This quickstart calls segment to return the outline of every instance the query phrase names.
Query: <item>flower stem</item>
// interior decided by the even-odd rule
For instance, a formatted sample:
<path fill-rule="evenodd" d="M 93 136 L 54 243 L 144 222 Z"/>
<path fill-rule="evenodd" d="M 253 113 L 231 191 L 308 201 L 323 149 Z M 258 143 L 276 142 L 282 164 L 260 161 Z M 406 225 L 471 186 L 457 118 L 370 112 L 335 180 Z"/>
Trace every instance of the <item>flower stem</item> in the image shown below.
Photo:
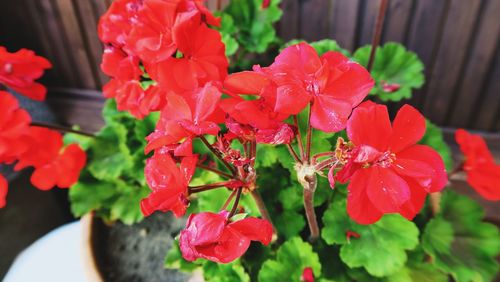
<path fill-rule="evenodd" d="M 67 133 L 71 133 L 78 134 L 84 136 L 90 137 L 94 137 L 96 136 L 92 133 L 82 131 L 69 128 L 58 125 L 41 122 L 31 122 L 31 126 L 40 127 L 42 127 L 56 130 L 62 132 Z"/>
<path fill-rule="evenodd" d="M 292 157 L 294 158 L 295 162 L 300 163 L 301 163 L 301 161 L 299 157 L 291 145 L 292 144 L 286 144 L 287 147 Z"/>
<path fill-rule="evenodd" d="M 273 230 L 273 237 L 277 236 L 277 232 L 271 218 L 269 213 L 262 198 L 260 194 L 257 190 L 253 190 L 251 193 L 252 196 L 256 204 L 263 219 L 267 220 L 272 226 Z"/>
<path fill-rule="evenodd" d="M 381 0 L 377 17 L 376 22 L 374 33 L 372 40 L 371 48 L 367 69 L 370 72 L 373 66 L 374 61 L 376 53 L 377 46 L 380 44 L 382 32 L 383 25 L 385 18 L 386 13 L 388 4 L 388 0 Z"/>
<path fill-rule="evenodd" d="M 304 158 L 304 148 L 303 144 L 302 137 L 299 124 L 298 117 L 297 115 L 293 115 L 294 125 L 297 129 L 297 140 L 299 148 L 299 152 L 300 152 L 301 159 Z"/>
<path fill-rule="evenodd" d="M 197 168 L 198 167 L 202 169 L 206 169 L 205 170 L 213 172 L 223 177 L 229 178 L 230 179 L 234 177 L 232 175 L 225 172 L 219 170 L 215 168 L 213 168 L 209 166 L 201 164 L 197 164 Z"/>
<path fill-rule="evenodd" d="M 221 210 L 225 210 L 229 204 L 236 194 L 238 190 L 236 189 L 232 191 L 232 192 L 226 201 L 221 209 Z"/>
<path fill-rule="evenodd" d="M 219 151 L 212 146 L 204 136 L 200 135 L 200 139 L 205 145 L 215 156 L 219 158 L 219 159 L 229 170 L 234 175 L 232 176 L 236 175 L 236 170 L 225 160 L 224 159 Z"/>
<path fill-rule="evenodd" d="M 311 153 L 312 137 L 311 115 L 312 111 L 312 103 L 310 103 L 308 119 L 308 126 L 306 139 L 306 149 L 305 158 L 302 160 L 306 163 L 310 163 L 311 159 L 310 158 Z"/>
<path fill-rule="evenodd" d="M 314 206 L 314 195 L 317 185 L 317 181 L 316 174 L 312 176 L 306 176 L 305 179 L 306 181 L 303 182 L 304 187 L 303 192 L 303 196 L 304 206 L 309 227 L 310 231 L 310 241 L 315 241 L 319 236 L 319 229 L 315 211 Z"/>
<path fill-rule="evenodd" d="M 236 212 L 239 202 L 239 201 L 241 197 L 242 190 L 243 188 L 241 187 L 237 189 L 237 191 L 236 198 L 233 204 L 232 211 L 231 209 L 229 216 L 228 214 L 228 218 L 231 218 Z"/>
<path fill-rule="evenodd" d="M 226 182 L 221 182 L 203 185 L 197 186 L 191 186 L 187 188 L 189 188 L 189 192 L 190 194 L 197 193 L 214 189 L 225 187 L 229 184 L 230 184 L 230 181 L 224 181 Z"/>
<path fill-rule="evenodd" d="M 431 207 L 432 215 L 435 216 L 440 212 L 441 194 L 441 192 L 437 192 L 429 194 L 430 198 L 430 203 Z"/>

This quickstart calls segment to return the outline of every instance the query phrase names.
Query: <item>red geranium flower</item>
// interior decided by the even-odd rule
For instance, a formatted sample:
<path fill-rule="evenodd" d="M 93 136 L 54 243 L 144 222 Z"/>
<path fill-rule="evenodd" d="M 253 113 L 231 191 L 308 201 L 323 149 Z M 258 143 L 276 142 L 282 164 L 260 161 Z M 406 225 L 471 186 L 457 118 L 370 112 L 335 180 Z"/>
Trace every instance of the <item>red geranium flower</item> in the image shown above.
<path fill-rule="evenodd" d="M 29 114 L 24 110 L 19 108 L 19 104 L 15 97 L 4 91 L 0 91 L 0 163 L 5 162 L 9 163 L 14 161 L 21 153 L 28 149 L 28 143 L 23 141 L 20 137 L 27 133 L 31 119 Z"/>
<path fill-rule="evenodd" d="M 6 203 L 6 198 L 8 191 L 8 182 L 0 173 L 0 208 L 1 208 L 5 207 Z"/>
<path fill-rule="evenodd" d="M 14 168 L 20 170 L 26 167 L 31 166 L 35 168 L 31 178 L 32 184 L 40 190 L 48 190 L 56 186 L 60 188 L 68 188 L 77 182 L 81 171 L 86 162 L 86 155 L 79 145 L 72 144 L 63 149 L 63 142 L 62 135 L 58 132 L 50 129 L 38 127 L 31 127 L 28 136 L 30 144 L 30 148 L 19 157 L 19 161 Z"/>
<path fill-rule="evenodd" d="M 171 211 L 178 217 L 183 216 L 189 203 L 188 196 L 188 185 L 194 173 L 198 159 L 196 155 L 184 157 L 178 167 L 172 158 L 167 148 L 163 148 L 156 150 L 152 158 L 148 159 L 145 169 L 145 173 L 147 182 L 152 191 L 149 196 L 141 201 L 141 211 L 147 217 L 157 210 L 162 212 Z"/>
<path fill-rule="evenodd" d="M 441 191 L 447 182 L 447 176 L 442 158 L 437 152 L 428 146 L 415 144 L 423 137 L 426 129 L 424 117 L 413 107 L 406 105 L 401 108 L 391 126 L 386 106 L 367 101 L 356 108 L 347 124 L 347 133 L 352 144 L 345 146 L 341 146 L 337 154 L 339 159 L 344 162 L 344 167 L 336 175 L 337 180 L 344 182 L 349 178 L 347 206 L 348 213 L 353 220 L 361 224 L 370 224 L 379 220 L 384 213 L 398 213 L 411 220 L 420 210 L 423 206 L 427 193 Z"/>
<path fill-rule="evenodd" d="M 223 81 L 227 74 L 228 62 L 225 53 L 225 47 L 217 30 L 211 29 L 204 23 L 201 23 L 193 18 L 201 16 L 196 14 L 184 14 L 191 17 L 184 19 L 174 27 L 173 34 L 173 39 L 180 53 L 180 57 L 171 57 L 157 64 L 146 64 L 146 69 L 153 79 L 158 82 L 160 86 L 167 90 L 180 94 L 200 87 L 211 81 Z"/>
<path fill-rule="evenodd" d="M 306 282 L 313 282 L 315 281 L 313 269 L 311 267 L 307 267 L 305 268 L 304 269 L 301 277 L 301 281 Z"/>
<path fill-rule="evenodd" d="M 14 53 L 9 53 L 5 48 L 0 46 L 0 82 L 11 88 L 15 91 L 32 99 L 41 101 L 44 100 L 47 90 L 43 85 L 35 82 L 35 80 L 41 77 L 46 69 L 50 68 L 51 66 L 50 62 L 46 59 L 36 55 L 32 50 L 22 49 Z"/>
<path fill-rule="evenodd" d="M 500 190 L 499 186 L 500 180 L 500 165 L 497 165 L 483 138 L 478 135 L 471 134 L 462 129 L 457 130 L 455 135 L 456 141 L 460 146 L 461 151 L 465 156 L 465 161 L 463 164 L 463 169 L 466 173 L 468 182 L 481 196 L 488 200 L 495 201 L 500 200 Z"/>
<path fill-rule="evenodd" d="M 112 46 L 107 46 L 104 51 L 101 66 L 101 70 L 107 75 L 120 80 L 138 80 L 142 74 L 142 72 L 139 66 L 139 60 L 137 57 L 128 55 L 122 50 L 116 47 Z"/>
<path fill-rule="evenodd" d="M 168 95 L 167 104 L 163 109 L 155 131 L 147 137 L 148 143 L 146 148 L 146 152 L 168 145 L 171 145 L 179 142 L 185 138 L 191 138 L 196 136 L 205 134 L 216 135 L 220 129 L 217 123 L 221 118 L 217 112 L 218 105 L 221 95 L 219 88 L 212 83 L 208 83 L 203 87 L 191 92 L 185 93 L 181 96 L 171 93 Z"/>
<path fill-rule="evenodd" d="M 250 217 L 239 221 L 231 222 L 227 219 L 228 211 L 217 213 L 204 212 L 197 214 L 192 214 L 189 218 L 185 229 L 181 231 L 179 241 L 182 254 L 185 259 L 192 262 L 198 258 L 203 258 L 220 263 L 229 263 L 240 257 L 245 253 L 249 246 L 251 241 L 258 241 L 267 246 L 271 241 L 273 232 L 271 224 L 266 220 Z"/>
<path fill-rule="evenodd" d="M 100 19 L 98 26 L 98 34 L 101 41 L 105 43 L 110 43 L 119 46 L 125 45 L 128 35 L 133 27 L 133 23 L 138 19 L 136 15 L 139 9 L 142 5 L 142 0 L 115 0 L 106 12 Z"/>
<path fill-rule="evenodd" d="M 307 104 L 312 103 L 311 116 L 311 127 L 327 132 L 335 132 L 344 129 L 348 118 L 353 108 L 363 101 L 373 86 L 374 82 L 367 70 L 360 65 L 350 60 L 339 52 L 328 52 L 319 57 L 315 49 L 305 42 L 285 48 L 276 58 L 274 62 L 270 67 L 260 69 L 277 85 L 275 102 L 271 103 L 275 112 L 291 115 L 297 114 L 305 108 Z"/>

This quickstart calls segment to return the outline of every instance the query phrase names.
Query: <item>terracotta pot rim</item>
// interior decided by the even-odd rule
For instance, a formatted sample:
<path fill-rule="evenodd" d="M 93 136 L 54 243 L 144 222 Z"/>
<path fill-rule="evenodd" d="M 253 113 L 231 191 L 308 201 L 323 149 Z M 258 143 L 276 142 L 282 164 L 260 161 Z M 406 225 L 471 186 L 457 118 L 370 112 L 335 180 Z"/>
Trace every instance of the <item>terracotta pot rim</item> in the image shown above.
<path fill-rule="evenodd" d="M 96 222 L 93 213 L 89 213 L 84 216 L 80 219 L 82 226 L 82 252 L 83 260 L 85 271 L 85 276 L 89 282 L 104 282 L 103 277 L 99 269 L 96 258 L 96 254 L 94 250 L 95 230 L 95 224 Z"/>

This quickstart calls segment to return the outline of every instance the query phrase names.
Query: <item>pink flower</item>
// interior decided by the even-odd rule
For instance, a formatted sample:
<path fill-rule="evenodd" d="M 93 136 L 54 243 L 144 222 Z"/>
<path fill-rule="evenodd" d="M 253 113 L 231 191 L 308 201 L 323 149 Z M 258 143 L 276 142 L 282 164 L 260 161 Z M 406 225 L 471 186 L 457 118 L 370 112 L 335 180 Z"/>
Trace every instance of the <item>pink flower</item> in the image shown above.
<path fill-rule="evenodd" d="M 185 229 L 181 232 L 179 241 L 182 254 L 185 259 L 192 262 L 198 258 L 202 258 L 220 263 L 229 263 L 240 257 L 245 253 L 249 246 L 251 241 L 259 241 L 266 246 L 271 242 L 272 236 L 272 226 L 268 221 L 261 219 L 251 217 L 233 222 L 227 219 L 228 214 L 227 210 L 217 214 L 216 213 L 204 212 L 197 214 L 192 214 L 189 218 Z"/>

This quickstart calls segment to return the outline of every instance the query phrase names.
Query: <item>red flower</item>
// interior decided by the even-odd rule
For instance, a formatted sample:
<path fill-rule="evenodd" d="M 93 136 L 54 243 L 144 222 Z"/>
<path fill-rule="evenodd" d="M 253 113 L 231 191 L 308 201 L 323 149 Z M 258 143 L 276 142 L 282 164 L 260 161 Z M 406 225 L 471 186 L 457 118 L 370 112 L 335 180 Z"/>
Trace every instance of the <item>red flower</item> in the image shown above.
<path fill-rule="evenodd" d="M 179 142 L 185 138 L 191 138 L 196 136 L 206 134 L 215 135 L 220 131 L 217 123 L 220 119 L 216 110 L 221 96 L 220 90 L 214 84 L 208 83 L 203 88 L 199 88 L 194 91 L 186 93 L 182 96 L 171 93 L 169 94 L 167 104 L 162 111 L 161 116 L 155 131 L 147 137 L 148 143 L 146 148 L 146 152 L 168 145 L 171 145 Z"/>
<path fill-rule="evenodd" d="M 157 210 L 162 212 L 171 211 L 178 217 L 183 216 L 189 203 L 188 196 L 188 185 L 195 171 L 196 165 L 198 158 L 197 156 L 184 157 L 178 167 L 165 147 L 155 151 L 154 156 L 147 160 L 145 171 L 147 182 L 152 191 L 149 196 L 141 201 L 141 207 L 142 213 L 147 217 Z"/>
<path fill-rule="evenodd" d="M 306 282 L 313 282 L 315 281 L 313 269 L 311 267 L 307 267 L 305 268 L 304 269 L 301 277 L 301 281 Z"/>
<path fill-rule="evenodd" d="M 180 246 L 183 257 L 189 261 L 193 261 L 198 258 L 202 258 L 220 263 L 229 263 L 240 257 L 245 253 L 249 246 L 251 241 L 259 241 L 266 246 L 271 242 L 272 236 L 272 227 L 270 223 L 265 220 L 250 217 L 239 221 L 231 222 L 227 219 L 228 214 L 227 210 L 217 214 L 216 213 L 204 212 L 197 214 L 192 214 L 189 218 L 185 229 L 180 234 Z"/>
<path fill-rule="evenodd" d="M 0 91 L 0 163 L 5 162 L 9 163 L 14 161 L 19 155 L 28 149 L 28 143 L 23 141 L 20 137 L 25 134 L 28 130 L 31 119 L 28 113 L 24 110 L 19 108 L 19 105 L 15 97 L 4 91 Z"/>
<path fill-rule="evenodd" d="M 348 118 L 353 108 L 357 106 L 367 95 L 375 83 L 369 73 L 360 65 L 351 61 L 339 52 L 328 52 L 320 57 L 314 49 L 305 42 L 285 48 L 276 58 L 275 61 L 270 67 L 262 68 L 262 72 L 266 74 L 277 85 L 275 101 L 272 105 L 275 112 L 292 115 L 297 114 L 305 108 L 307 104 L 312 103 L 311 124 L 314 128 L 327 132 L 335 132 L 344 129 Z"/>
<path fill-rule="evenodd" d="M 8 183 L 6 179 L 0 174 L 0 208 L 1 208 L 5 207 L 6 203 L 6 198 L 8 191 Z"/>
<path fill-rule="evenodd" d="M 500 200 L 500 189 L 497 184 L 500 183 L 500 165 L 495 164 L 495 161 L 484 140 L 481 136 L 471 134 L 462 129 L 457 130 L 455 135 L 456 141 L 460 146 L 462 152 L 465 156 L 465 161 L 463 165 L 463 169 L 466 173 L 468 182 L 481 196 L 488 200 L 495 201 Z"/>
<path fill-rule="evenodd" d="M 139 80 L 140 76 L 142 75 L 142 71 L 139 67 L 139 59 L 133 56 L 128 55 L 120 49 L 112 46 L 107 46 L 104 51 L 101 66 L 102 71 L 107 75 L 120 80 Z"/>
<path fill-rule="evenodd" d="M 243 135 L 248 135 L 248 130 L 252 131 L 251 138 L 256 139 L 258 143 L 277 144 L 283 144 L 291 142 L 295 134 L 295 129 L 283 122 L 289 115 L 275 112 L 273 108 L 268 104 L 272 104 L 274 100 L 273 93 L 276 89 L 275 85 L 263 74 L 256 72 L 246 71 L 229 75 L 224 82 L 225 91 L 235 98 L 225 99 L 221 101 L 221 109 L 225 111 L 231 118 L 226 123 L 229 130 L 240 137 Z M 237 95 L 248 95 L 257 96 L 259 99 L 246 100 Z M 243 128 L 249 128 L 245 131 L 242 131 Z M 241 126 L 236 126 L 238 122 Z"/>
<path fill-rule="evenodd" d="M 217 30 L 209 29 L 205 23 L 200 23 L 194 19 L 196 15 L 188 15 L 192 18 L 185 19 L 174 27 L 173 39 L 181 54 L 179 58 L 171 57 L 157 64 L 146 64 L 146 69 L 153 79 L 159 83 L 160 87 L 179 94 L 198 88 L 211 81 L 223 81 L 227 74 L 228 63 L 225 53 L 225 47 L 221 39 L 220 33 Z"/>
<path fill-rule="evenodd" d="M 119 46 L 124 46 L 129 33 L 133 26 L 133 24 L 137 19 L 136 15 L 139 9 L 142 5 L 142 0 L 115 0 L 107 11 L 100 19 L 98 27 L 98 34 L 101 41 L 105 43 L 110 43 Z"/>
<path fill-rule="evenodd" d="M 56 186 L 60 188 L 68 188 L 78 181 L 81 169 L 85 166 L 86 160 L 86 154 L 78 145 L 72 144 L 63 149 L 63 142 L 62 135 L 56 131 L 45 128 L 37 127 L 31 127 L 28 136 L 30 144 L 30 148 L 19 157 L 19 161 L 14 168 L 20 170 L 28 166 L 32 166 L 35 168 L 30 180 L 34 186 L 41 190 L 48 190 Z"/>
<path fill-rule="evenodd" d="M 45 99 L 46 89 L 43 85 L 35 82 L 35 80 L 41 77 L 46 69 L 51 67 L 50 61 L 40 56 L 36 56 L 34 52 L 26 49 L 22 49 L 14 53 L 9 53 L 5 48 L 0 46 L 0 82 L 11 88 L 15 91 L 32 99 L 41 101 Z"/>
<path fill-rule="evenodd" d="M 270 6 L 271 2 L 271 0 L 263 0 L 262 3 L 261 8 L 264 9 L 268 8 Z"/>
<path fill-rule="evenodd" d="M 337 154 L 339 160 L 344 162 L 344 167 L 336 174 L 336 179 L 343 182 L 350 178 L 348 188 L 347 211 L 352 219 L 361 224 L 370 224 L 378 221 L 383 214 L 390 213 L 398 213 L 411 220 L 421 209 L 425 201 L 426 194 L 441 191 L 447 182 L 447 176 L 442 159 L 437 152 L 428 146 L 415 144 L 423 137 L 425 130 L 425 119 L 418 111 L 408 105 L 402 106 L 391 126 L 386 106 L 376 104 L 368 101 L 362 104 L 355 109 L 347 125 L 347 132 L 352 144 L 347 146 L 342 146 Z"/>

